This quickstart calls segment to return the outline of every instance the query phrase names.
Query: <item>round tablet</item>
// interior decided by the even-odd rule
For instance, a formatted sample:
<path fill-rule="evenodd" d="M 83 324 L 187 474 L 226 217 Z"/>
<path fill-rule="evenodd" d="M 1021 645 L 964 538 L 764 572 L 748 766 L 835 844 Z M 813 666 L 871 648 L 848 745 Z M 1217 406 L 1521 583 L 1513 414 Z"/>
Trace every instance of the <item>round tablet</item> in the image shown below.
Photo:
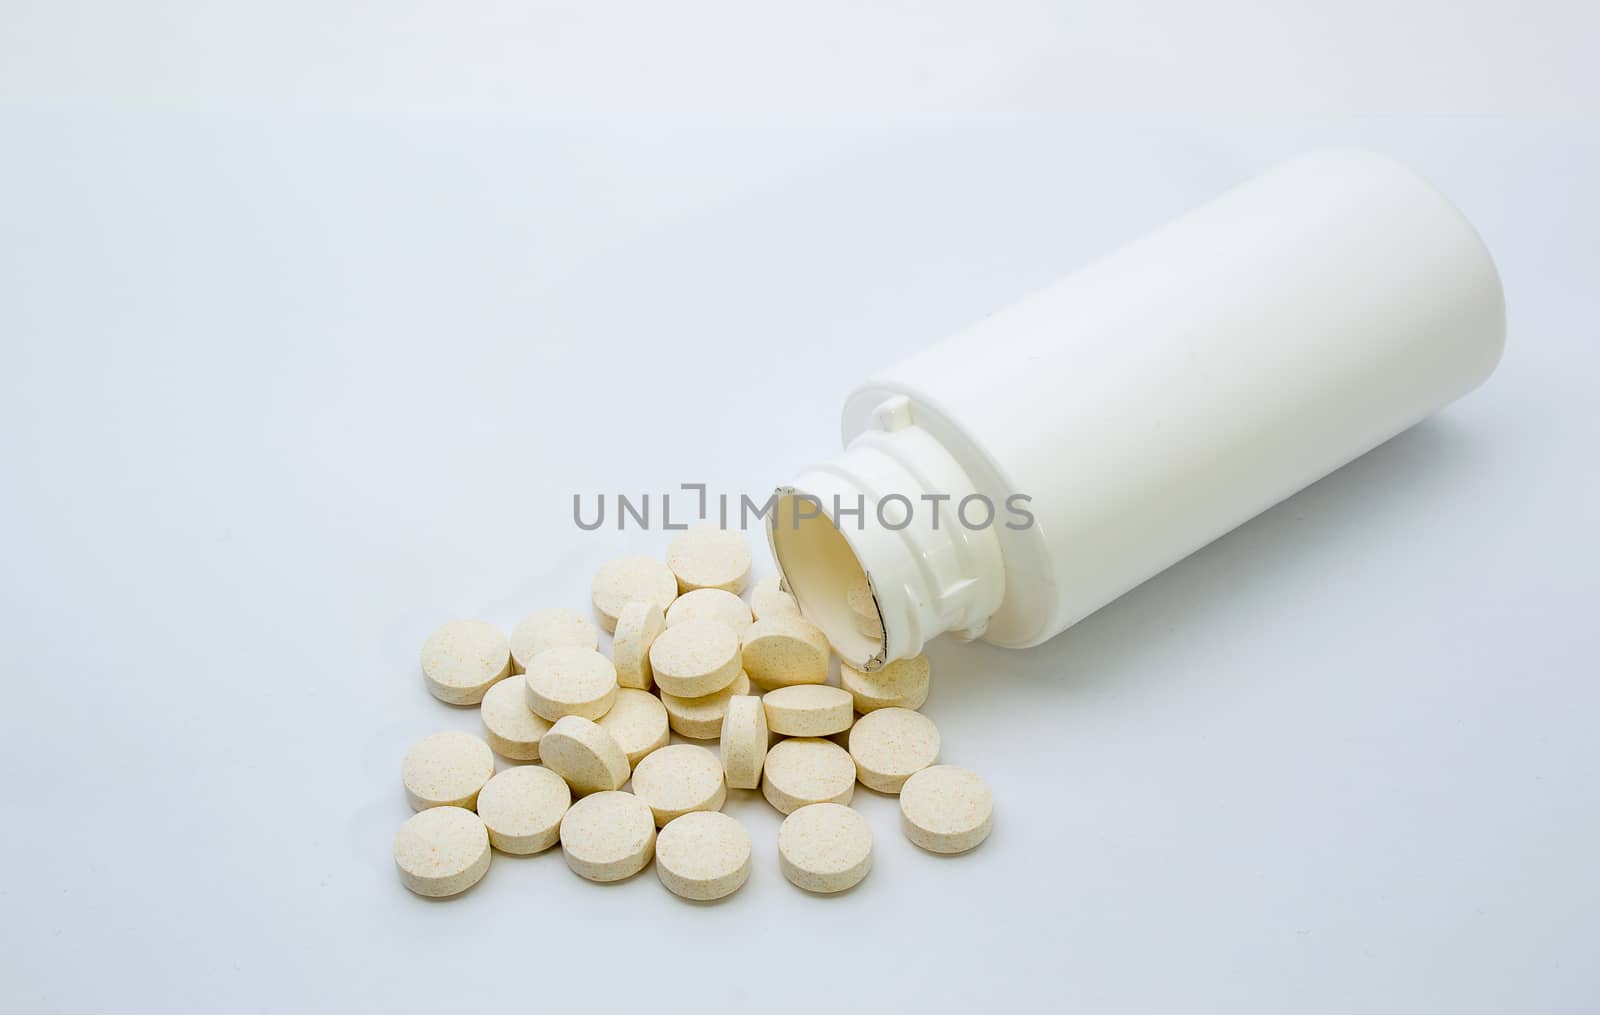
<path fill-rule="evenodd" d="M 764 578 L 754 586 L 751 596 L 751 609 L 755 619 L 760 620 L 781 616 L 800 616 L 800 610 L 794 597 L 781 588 L 781 575 L 774 573 Z"/>
<path fill-rule="evenodd" d="M 670 743 L 670 732 L 667 712 L 660 700 L 648 692 L 632 688 L 624 688 L 619 690 L 612 708 L 598 721 L 598 725 L 613 737 L 626 755 L 631 766 L 636 766 L 645 756 Z"/>
<path fill-rule="evenodd" d="M 893 661 L 879 670 L 869 673 L 857 669 L 846 662 L 840 662 L 840 686 L 852 696 L 856 710 L 864 714 L 878 709 L 893 707 L 918 709 L 925 703 L 929 690 L 930 663 L 925 655 L 919 655 L 911 658 Z"/>
<path fill-rule="evenodd" d="M 626 755 L 613 737 L 593 721 L 576 716 L 567 716 L 556 722 L 541 741 L 541 756 L 544 765 L 564 779 L 575 793 L 585 794 L 618 789 L 627 781 L 631 769 Z"/>
<path fill-rule="evenodd" d="M 855 765 L 846 750 L 830 740 L 802 738 L 780 741 L 768 751 L 765 759 L 762 786 L 763 796 L 781 813 L 790 814 L 804 806 L 824 802 L 846 804 L 852 799 L 856 776 Z"/>
<path fill-rule="evenodd" d="M 956 766 L 940 765 L 921 770 L 906 780 L 900 791 L 902 828 L 908 839 L 921 848 L 937 853 L 961 853 L 975 848 L 987 838 L 992 826 L 993 801 L 990 790 L 977 774 Z"/>
<path fill-rule="evenodd" d="M 769 741 L 769 733 L 761 698 L 754 696 L 733 696 L 728 699 L 727 708 L 720 731 L 720 755 L 727 785 L 731 788 L 754 789 L 759 787 L 762 769 Z"/>
<path fill-rule="evenodd" d="M 478 704 L 490 687 L 511 673 L 511 660 L 508 640 L 498 627 L 483 620 L 461 620 L 447 623 L 435 630 L 424 643 L 421 655 L 421 664 L 428 690 L 439 700 L 454 705 Z"/>
<path fill-rule="evenodd" d="M 867 579 L 863 576 L 851 584 L 847 591 L 846 602 L 857 630 L 868 638 L 882 638 L 883 632 L 879 611 Z"/>
<path fill-rule="evenodd" d="M 588 796 L 572 805 L 561 822 L 560 839 L 567 864 L 574 873 L 591 881 L 612 882 L 632 876 L 649 863 L 654 853 L 656 826 L 648 806 L 630 793 L 607 791 Z"/>
<path fill-rule="evenodd" d="M 849 751 L 856 765 L 858 781 L 871 789 L 886 793 L 899 793 L 908 777 L 936 763 L 940 748 L 940 735 L 933 722 L 919 712 L 901 708 L 887 708 L 872 712 L 858 721 L 850 731 Z"/>
<path fill-rule="evenodd" d="M 487 830 L 490 843 L 503 852 L 522 855 L 542 852 L 558 842 L 561 821 L 571 802 L 571 793 L 565 781 L 549 769 L 533 765 L 508 768 L 492 777 L 480 793 L 477 802 L 477 812 Z"/>
<path fill-rule="evenodd" d="M 751 553 L 749 541 L 741 532 L 705 527 L 695 527 L 681 533 L 670 542 L 667 552 L 667 563 L 676 578 L 680 594 L 709 587 L 739 594 L 747 587 L 751 568 Z"/>
<path fill-rule="evenodd" d="M 787 687 L 793 684 L 825 684 L 828 680 L 828 660 L 834 651 L 821 629 L 803 617 L 780 617 L 767 620 L 758 620 L 745 632 L 741 655 L 745 671 L 759 688 Z"/>
<path fill-rule="evenodd" d="M 708 620 L 721 623 L 733 629 L 736 635 L 741 636 L 751 625 L 753 621 L 750 607 L 738 596 L 724 590 L 707 588 L 694 590 L 680 596 L 667 611 L 665 622 L 668 627 L 691 620 Z"/>
<path fill-rule="evenodd" d="M 864 818 L 849 807 L 833 803 L 817 803 L 797 809 L 786 818 L 780 827 L 778 838 L 780 865 L 785 877 L 798 887 L 812 892 L 830 894 L 847 890 L 865 878 L 872 867 L 872 838 L 870 828 Z"/>
<path fill-rule="evenodd" d="M 489 835 L 482 820 L 470 810 L 451 806 L 429 808 L 414 815 L 401 826 L 393 845 L 394 858 L 403 884 L 417 895 L 436 898 L 458 895 L 478 882 L 488 870 L 491 859 Z"/>
<path fill-rule="evenodd" d="M 696 901 L 710 901 L 730 895 L 745 884 L 750 874 L 752 850 L 750 836 L 734 818 L 717 812 L 693 812 L 674 819 L 658 832 L 656 848 L 656 869 L 661 882 L 677 896 Z"/>
<path fill-rule="evenodd" d="M 682 736 L 692 739 L 708 740 L 718 738 L 731 698 L 750 694 L 750 681 L 742 670 L 727 688 L 712 694 L 695 698 L 682 698 L 662 692 L 661 701 L 667 712 L 671 729 Z"/>
<path fill-rule="evenodd" d="M 408 801 L 415 810 L 448 806 L 472 809 L 481 788 L 494 774 L 495 765 L 492 752 L 484 741 L 467 733 L 452 731 L 431 735 L 416 743 L 405 754 L 402 765 L 403 783 Z"/>
<path fill-rule="evenodd" d="M 521 681 L 505 680 L 495 685 L 485 694 L 481 706 L 481 716 L 486 740 L 495 753 L 509 759 L 523 761 L 537 760 L 539 756 L 539 741 L 552 724 L 529 709 L 525 684 Z"/>
<path fill-rule="evenodd" d="M 588 620 L 574 611 L 563 608 L 549 608 L 531 613 L 518 622 L 512 630 L 510 648 L 515 673 L 525 672 L 528 664 L 535 655 L 550 648 L 569 647 L 596 649 L 598 645 L 598 631 Z"/>
<path fill-rule="evenodd" d="M 652 603 L 636 600 L 625 605 L 619 615 L 613 637 L 612 657 L 618 683 L 622 687 L 649 690 L 652 685 L 652 671 L 648 652 L 666 623 L 662 611 Z"/>
<path fill-rule="evenodd" d="M 623 608 L 631 601 L 640 600 L 651 603 L 663 612 L 669 607 L 678 594 L 677 578 L 665 563 L 649 557 L 628 557 L 606 563 L 596 574 L 591 585 L 592 604 L 604 628 L 609 632 L 614 631 Z"/>
<path fill-rule="evenodd" d="M 645 757 L 633 772 L 632 792 L 650 807 L 657 825 L 662 827 L 675 818 L 692 811 L 715 811 L 721 809 L 726 797 L 723 771 L 719 758 L 708 749 L 695 745 L 680 744 L 664 747 Z"/>
<path fill-rule="evenodd" d="M 578 716 L 589 719 L 598 719 L 610 709 L 617 692 L 616 672 L 612 662 L 596 650 L 571 647 L 549 649 L 533 658 L 525 678 L 528 706 L 536 714 L 552 722 L 566 716 Z"/>
<path fill-rule="evenodd" d="M 849 730 L 854 716 L 853 703 L 850 695 L 839 688 L 822 684 L 799 684 L 769 691 L 762 699 L 769 731 L 780 735 L 798 737 L 822 737 Z"/>
<path fill-rule="evenodd" d="M 731 684 L 740 671 L 740 639 L 732 629 L 721 623 L 705 620 L 691 620 L 667 627 L 655 641 L 650 650 L 650 661 L 655 681 L 662 692 L 679 697 L 699 697 L 715 693 Z"/>

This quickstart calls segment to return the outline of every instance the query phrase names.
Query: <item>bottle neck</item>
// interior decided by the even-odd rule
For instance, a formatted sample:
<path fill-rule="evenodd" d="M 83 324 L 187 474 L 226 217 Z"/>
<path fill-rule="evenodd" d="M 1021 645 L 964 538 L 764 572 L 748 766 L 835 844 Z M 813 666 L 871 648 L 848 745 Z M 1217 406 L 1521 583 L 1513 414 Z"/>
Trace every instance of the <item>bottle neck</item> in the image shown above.
<path fill-rule="evenodd" d="M 910 402 L 898 396 L 884 402 L 874 415 L 874 427 L 858 435 L 840 455 L 799 475 L 791 485 L 778 488 L 776 506 L 768 521 L 769 542 L 783 580 L 806 616 L 824 632 L 840 656 L 852 665 L 869 671 L 921 652 L 926 642 L 946 631 L 967 639 L 981 637 L 1004 595 L 1004 564 L 994 527 L 996 514 L 949 451 L 913 421 Z M 851 588 L 864 580 L 872 598 L 851 603 Z"/>

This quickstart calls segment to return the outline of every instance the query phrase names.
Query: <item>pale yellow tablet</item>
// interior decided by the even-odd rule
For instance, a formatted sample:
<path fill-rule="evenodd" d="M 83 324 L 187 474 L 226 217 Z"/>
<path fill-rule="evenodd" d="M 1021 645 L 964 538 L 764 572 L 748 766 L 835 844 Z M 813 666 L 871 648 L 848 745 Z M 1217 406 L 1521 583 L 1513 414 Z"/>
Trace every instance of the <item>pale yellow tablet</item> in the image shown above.
<path fill-rule="evenodd" d="M 849 807 L 832 803 L 819 803 L 799 808 L 788 816 L 780 827 L 778 839 L 780 866 L 785 877 L 798 887 L 815 893 L 832 894 L 852 888 L 866 877 L 872 867 L 872 835 L 865 819 Z"/>
<path fill-rule="evenodd" d="M 947 765 L 922 769 L 905 781 L 900 793 L 902 828 L 908 839 L 921 848 L 937 853 L 961 853 L 975 848 L 987 838 L 992 828 L 993 802 L 991 792 L 981 778 L 969 770 Z"/>
<path fill-rule="evenodd" d="M 750 543 L 743 533 L 707 527 L 696 527 L 676 535 L 668 546 L 667 564 L 676 577 L 680 594 L 707 588 L 721 589 L 737 595 L 747 587 L 751 568 Z"/>
<path fill-rule="evenodd" d="M 632 876 L 649 864 L 654 854 L 656 827 L 649 807 L 630 793 L 607 790 L 578 800 L 567 812 L 561 824 L 560 836 L 564 857 L 570 869 L 581 877 L 598 882 L 615 882 Z"/>
<path fill-rule="evenodd" d="M 490 839 L 483 821 L 470 810 L 452 806 L 430 808 L 415 814 L 403 824 L 394 841 L 393 853 L 402 883 L 415 894 L 433 898 L 453 896 L 473 886 L 486 874 L 491 861 Z"/>
<path fill-rule="evenodd" d="M 440 700 L 452 705 L 469 705 L 479 703 L 489 688 L 513 672 L 509 641 L 498 627 L 483 620 L 460 620 L 444 624 L 429 636 L 422 649 L 421 662 L 426 684 L 431 694 Z"/>
<path fill-rule="evenodd" d="M 855 765 L 848 752 L 837 744 L 825 739 L 800 738 L 780 741 L 769 750 L 765 759 L 762 783 L 763 796 L 781 813 L 790 814 L 804 806 L 817 803 L 848 804 L 852 798 L 856 779 Z"/>
<path fill-rule="evenodd" d="M 473 809 L 479 791 L 495 772 L 493 753 L 483 740 L 464 732 L 450 731 L 429 736 L 412 746 L 404 756 L 402 764 L 403 784 L 408 801 L 415 810 L 447 806 Z"/>
<path fill-rule="evenodd" d="M 477 812 L 487 829 L 491 845 L 505 853 L 523 855 L 541 852 L 556 844 L 562 819 L 571 803 L 571 792 L 565 781 L 553 771 L 537 765 L 522 765 L 501 771 L 488 781 L 478 796 Z"/>

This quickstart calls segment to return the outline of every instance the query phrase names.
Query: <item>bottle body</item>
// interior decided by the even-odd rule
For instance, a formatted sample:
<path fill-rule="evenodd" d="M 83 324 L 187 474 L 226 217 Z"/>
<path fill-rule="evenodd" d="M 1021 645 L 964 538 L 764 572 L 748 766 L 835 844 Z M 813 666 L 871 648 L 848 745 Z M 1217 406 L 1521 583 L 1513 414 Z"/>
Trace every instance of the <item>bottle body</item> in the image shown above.
<path fill-rule="evenodd" d="M 868 510 L 838 526 L 882 610 L 882 646 L 842 637 L 841 655 L 867 667 L 917 652 L 938 626 L 1015 648 L 1038 644 L 1250 518 L 1412 425 L 1482 382 L 1497 364 L 1504 341 L 1504 300 L 1493 263 L 1473 229 L 1445 199 L 1409 171 L 1375 155 L 1332 151 L 1298 159 L 1252 181 L 964 332 L 880 373 L 850 396 L 844 411 L 845 455 L 797 478 L 792 490 L 813 495 L 831 512 L 837 488 L 865 495 Z M 795 520 L 779 511 L 769 525 L 776 560 L 802 606 L 831 635 L 840 622 L 821 601 L 834 593 L 803 565 L 783 529 Z M 964 530 L 987 514 L 979 500 L 963 520 L 952 509 L 975 494 L 995 508 L 986 534 L 937 532 L 921 517 L 889 536 L 872 506 L 896 491 L 917 500 L 931 492 L 922 514 L 944 507 L 944 525 Z M 882 444 L 902 475 L 850 455 Z"/>

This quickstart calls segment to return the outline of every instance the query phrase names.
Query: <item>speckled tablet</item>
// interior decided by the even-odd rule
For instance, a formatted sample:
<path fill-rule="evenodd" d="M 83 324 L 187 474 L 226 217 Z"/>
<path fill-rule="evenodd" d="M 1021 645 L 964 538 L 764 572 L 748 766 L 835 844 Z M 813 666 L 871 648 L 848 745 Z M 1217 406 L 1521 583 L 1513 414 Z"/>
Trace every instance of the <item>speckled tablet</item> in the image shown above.
<path fill-rule="evenodd" d="M 681 698 L 664 692 L 659 696 L 667 712 L 671 729 L 680 735 L 692 739 L 706 740 L 718 738 L 731 698 L 750 694 L 750 682 L 742 670 L 727 688 L 712 694 L 695 698 Z"/>
<path fill-rule="evenodd" d="M 524 765 L 505 769 L 490 779 L 478 796 L 477 812 L 487 829 L 491 845 L 505 853 L 523 855 L 541 852 L 556 844 L 562 819 L 571 803 L 571 793 L 565 781 L 553 771 L 537 765 Z"/>
<path fill-rule="evenodd" d="M 930 683 L 930 663 L 925 655 L 917 656 L 891 662 L 878 671 L 868 673 L 857 669 L 846 662 L 840 662 L 840 686 L 851 695 L 857 711 L 865 714 L 880 708 L 896 707 L 918 710 L 927 700 Z"/>
<path fill-rule="evenodd" d="M 537 760 L 539 756 L 539 742 L 552 723 L 530 710 L 525 684 L 517 680 L 505 680 L 490 688 L 484 697 L 480 707 L 485 739 L 496 754 L 512 760 L 525 761 Z"/>
<path fill-rule="evenodd" d="M 804 806 L 823 802 L 848 804 L 852 798 L 856 779 L 855 764 L 846 750 L 830 740 L 801 738 L 780 741 L 768 751 L 764 764 L 762 784 L 763 795 L 780 813 L 789 814 Z"/>
<path fill-rule="evenodd" d="M 572 805 L 563 819 L 560 834 L 564 857 L 572 872 L 591 881 L 612 882 L 631 877 L 649 864 L 654 854 L 656 827 L 649 807 L 631 793 L 608 791 L 588 796 Z"/>
<path fill-rule="evenodd" d="M 697 526 L 675 536 L 668 547 L 667 562 L 677 581 L 680 593 L 707 588 L 721 589 L 736 594 L 747 588 L 751 567 L 750 541 L 740 532 Z"/>
<path fill-rule="evenodd" d="M 886 793 L 897 793 L 912 775 L 936 763 L 940 749 L 940 735 L 934 723 L 920 712 L 899 708 L 887 708 L 874 711 L 862 717 L 849 732 L 849 752 L 856 765 L 858 780 L 870 789 Z"/>
<path fill-rule="evenodd" d="M 866 877 L 872 867 L 872 835 L 865 819 L 849 807 L 831 803 L 820 803 L 799 808 L 787 817 L 780 827 L 778 839 L 780 866 L 786 878 L 798 887 L 815 893 L 832 894 L 852 888 Z"/>
<path fill-rule="evenodd" d="M 800 616 L 801 612 L 797 602 L 792 595 L 782 589 L 780 576 L 774 572 L 756 583 L 752 590 L 750 603 L 752 614 L 757 621 L 782 616 Z"/>
<path fill-rule="evenodd" d="M 489 688 L 513 672 L 509 641 L 498 627 L 483 620 L 459 620 L 447 623 L 435 630 L 424 643 L 421 655 L 421 664 L 427 687 L 433 696 L 449 704 L 468 705 L 479 703 Z"/>
<path fill-rule="evenodd" d="M 663 826 L 674 818 L 693 811 L 715 811 L 722 807 L 726 795 L 723 771 L 719 757 L 705 747 L 687 744 L 676 744 L 661 748 L 643 759 L 632 775 L 632 792 L 650 807 L 658 826 Z"/>
<path fill-rule="evenodd" d="M 696 901 L 710 901 L 728 896 L 744 885 L 750 876 L 752 851 L 750 838 L 739 822 L 726 814 L 698 810 L 675 818 L 658 833 L 656 848 L 656 869 L 661 882 L 677 896 Z"/>
<path fill-rule="evenodd" d="M 954 766 L 940 765 L 923 769 L 906 780 L 900 791 L 902 828 L 908 839 L 921 848 L 937 853 L 961 853 L 977 847 L 989 836 L 992 826 L 993 802 L 990 790 L 976 773 Z"/>
<path fill-rule="evenodd" d="M 669 567 L 662 561 L 646 557 L 628 557 L 609 562 L 596 573 L 591 586 L 592 604 L 606 631 L 614 632 L 621 612 L 628 602 L 639 600 L 649 602 L 664 613 L 678 595 L 678 581 Z"/>
<path fill-rule="evenodd" d="M 402 778 L 407 800 L 416 811 L 436 807 L 455 806 L 472 810 L 479 792 L 496 771 L 493 755 L 485 741 L 464 732 L 451 731 L 432 735 L 413 745 L 403 757 Z"/>
<path fill-rule="evenodd" d="M 627 782 L 631 769 L 626 755 L 613 737 L 593 721 L 576 716 L 567 716 L 556 722 L 541 741 L 541 755 L 544 765 L 564 779 L 577 795 L 617 789 Z"/>
<path fill-rule="evenodd" d="M 820 629 L 800 616 L 780 616 L 755 622 L 743 636 L 741 655 L 743 668 L 758 687 L 768 689 L 799 684 L 821 684 L 827 682 L 831 647 Z"/>
<path fill-rule="evenodd" d="M 822 737 L 849 730 L 854 718 L 853 700 L 848 693 L 836 687 L 820 684 L 803 684 L 778 688 L 765 694 L 762 700 L 768 729 L 775 734 L 796 737 Z"/>
<path fill-rule="evenodd" d="M 650 650 L 650 661 L 655 681 L 662 692 L 679 697 L 700 697 L 717 692 L 731 684 L 740 671 L 740 643 L 738 635 L 727 625 L 707 620 L 690 620 L 666 628 L 655 641 Z"/>
<path fill-rule="evenodd" d="M 649 650 L 664 628 L 665 620 L 661 610 L 655 604 L 643 601 L 635 601 L 623 606 L 613 635 L 612 658 L 619 687 L 650 690 L 654 681 L 649 657 Z"/>
<path fill-rule="evenodd" d="M 615 669 L 611 661 L 596 650 L 573 647 L 549 649 L 534 657 L 524 678 L 529 709 L 552 723 L 566 716 L 578 716 L 592 720 L 602 717 L 611 707 L 618 689 Z"/>
<path fill-rule="evenodd" d="M 769 733 L 761 698 L 754 696 L 733 696 L 728 699 L 727 708 L 720 731 L 720 755 L 728 788 L 755 789 L 759 787 L 763 765 L 769 742 Z"/>
<path fill-rule="evenodd" d="M 691 591 L 680 596 L 667 611 L 665 622 L 668 627 L 691 620 L 708 620 L 721 623 L 733 629 L 740 638 L 753 622 L 751 608 L 735 594 L 719 589 L 708 588 Z"/>
<path fill-rule="evenodd" d="M 611 709 L 598 721 L 598 725 L 611 735 L 624 752 L 631 766 L 636 766 L 646 755 L 670 743 L 670 729 L 667 711 L 659 699 L 648 692 L 632 688 L 624 688 L 619 690 Z"/>
<path fill-rule="evenodd" d="M 402 883 L 415 894 L 433 898 L 453 896 L 473 886 L 486 874 L 491 862 L 490 840 L 484 822 L 470 810 L 452 806 L 430 808 L 415 814 L 402 825 L 394 840 L 393 854 Z"/>
<path fill-rule="evenodd" d="M 525 672 L 528 664 L 535 655 L 551 648 L 572 647 L 592 650 L 598 648 L 598 632 L 592 623 L 576 612 L 565 608 L 550 608 L 533 612 L 520 620 L 512 630 L 510 647 L 515 673 Z"/>

